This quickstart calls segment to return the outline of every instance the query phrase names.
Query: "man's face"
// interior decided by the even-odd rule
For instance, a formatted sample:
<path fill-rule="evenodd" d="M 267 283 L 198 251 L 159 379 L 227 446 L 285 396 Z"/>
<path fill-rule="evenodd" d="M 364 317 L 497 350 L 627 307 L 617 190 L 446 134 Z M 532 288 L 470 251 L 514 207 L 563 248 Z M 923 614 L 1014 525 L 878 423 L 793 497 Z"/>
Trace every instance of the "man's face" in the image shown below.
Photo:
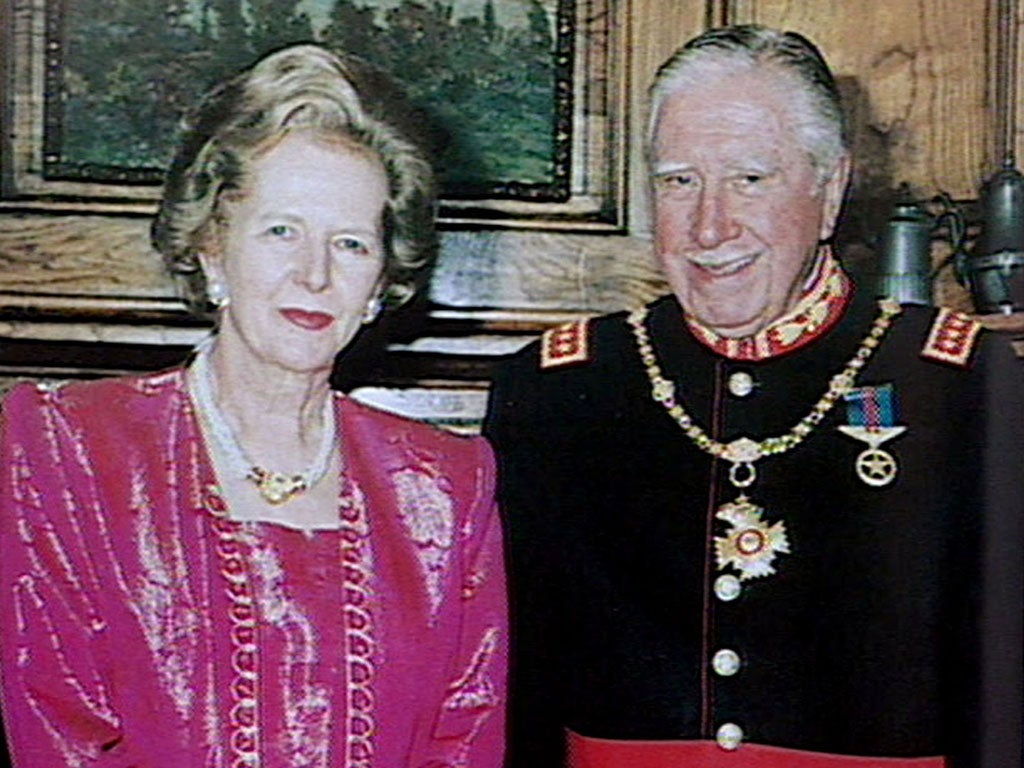
<path fill-rule="evenodd" d="M 831 236 L 848 175 L 846 159 L 831 179 L 821 184 L 809 154 L 794 131 L 788 93 L 792 86 L 771 69 L 726 76 L 669 96 L 659 110 L 653 150 L 653 196 L 655 207 L 655 250 L 670 284 L 686 312 L 721 335 L 738 338 L 754 334 L 794 306 L 820 241 Z"/>

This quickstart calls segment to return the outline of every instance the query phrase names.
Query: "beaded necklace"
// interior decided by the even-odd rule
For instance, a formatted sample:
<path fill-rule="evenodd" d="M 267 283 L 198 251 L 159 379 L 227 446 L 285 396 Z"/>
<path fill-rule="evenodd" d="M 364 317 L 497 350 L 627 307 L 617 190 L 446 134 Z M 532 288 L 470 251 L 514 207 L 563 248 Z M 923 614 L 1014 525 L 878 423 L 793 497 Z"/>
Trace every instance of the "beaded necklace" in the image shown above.
<path fill-rule="evenodd" d="M 693 419 L 676 397 L 676 385 L 663 376 L 645 325 L 648 310 L 645 306 L 632 311 L 627 318 L 633 332 L 639 353 L 651 386 L 651 398 L 661 404 L 695 446 L 712 456 L 730 462 L 729 482 L 741 492 L 734 502 L 723 504 L 716 512 L 716 517 L 733 524 L 726 538 L 716 537 L 719 570 L 731 564 L 741 572 L 740 579 L 764 576 L 775 572 L 771 564 L 776 552 L 790 552 L 782 520 L 770 526 L 761 520 L 763 509 L 752 504 L 744 492 L 757 478 L 755 463 L 766 456 L 782 454 L 796 447 L 818 426 L 840 398 L 852 390 L 859 374 L 901 311 L 900 304 L 890 299 L 881 299 L 879 303 L 879 314 L 855 353 L 840 372 L 832 377 L 828 389 L 806 415 L 786 433 L 757 440 L 744 436 L 725 444 L 713 439 Z"/>
<path fill-rule="evenodd" d="M 208 350 L 200 347 L 190 368 L 189 391 L 203 424 L 207 427 L 220 456 L 225 460 L 234 474 L 253 483 L 262 498 L 270 504 L 276 506 L 286 503 L 314 486 L 323 478 L 330 464 L 333 450 L 337 443 L 333 396 L 328 396 L 324 405 L 322 435 L 318 452 L 311 466 L 303 472 L 291 474 L 276 472 L 257 465 L 246 454 L 216 403 L 213 392 L 213 383 L 208 360 Z"/>

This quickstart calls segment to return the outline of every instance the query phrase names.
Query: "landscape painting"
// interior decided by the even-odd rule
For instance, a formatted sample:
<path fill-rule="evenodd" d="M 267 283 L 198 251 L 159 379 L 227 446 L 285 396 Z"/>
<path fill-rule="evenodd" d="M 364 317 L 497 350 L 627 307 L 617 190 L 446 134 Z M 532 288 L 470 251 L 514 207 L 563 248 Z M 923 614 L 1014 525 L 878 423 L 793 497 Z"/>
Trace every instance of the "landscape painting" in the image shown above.
<path fill-rule="evenodd" d="M 158 186 L 173 150 L 180 115 L 208 87 L 268 51 L 293 42 L 313 40 L 371 61 L 396 79 L 442 139 L 435 162 L 446 198 L 481 198 L 558 202 L 569 197 L 573 115 L 574 2 L 570 0 L 64 0 L 48 0 L 43 170 L 44 179 Z"/>

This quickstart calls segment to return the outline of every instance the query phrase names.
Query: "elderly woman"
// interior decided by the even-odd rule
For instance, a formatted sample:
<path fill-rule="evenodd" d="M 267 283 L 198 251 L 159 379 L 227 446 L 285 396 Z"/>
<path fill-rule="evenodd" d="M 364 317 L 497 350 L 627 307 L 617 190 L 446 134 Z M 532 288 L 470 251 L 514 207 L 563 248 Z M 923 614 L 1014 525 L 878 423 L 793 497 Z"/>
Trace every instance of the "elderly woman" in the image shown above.
<path fill-rule="evenodd" d="M 190 366 L 157 374 L 66 385 L 21 385 L 4 402 L 0 499 L 3 706 L 12 753 L 19 768 L 66 766 L 303 766 L 379 768 L 500 765 L 502 752 L 506 628 L 500 537 L 492 502 L 492 456 L 482 438 L 463 438 L 366 407 L 328 389 L 334 358 L 390 298 L 406 296 L 433 243 L 429 167 L 398 127 L 397 108 L 368 87 L 366 69 L 306 44 L 281 50 L 211 92 L 189 120 L 153 230 L 156 247 L 216 307 L 218 332 L 198 349 Z"/>

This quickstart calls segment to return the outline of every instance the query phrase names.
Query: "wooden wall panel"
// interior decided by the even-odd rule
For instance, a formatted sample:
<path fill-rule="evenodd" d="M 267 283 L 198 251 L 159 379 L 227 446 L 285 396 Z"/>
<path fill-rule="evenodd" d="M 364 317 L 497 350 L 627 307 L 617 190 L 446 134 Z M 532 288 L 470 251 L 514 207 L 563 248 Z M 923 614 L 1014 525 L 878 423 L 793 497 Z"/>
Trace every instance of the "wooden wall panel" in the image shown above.
<path fill-rule="evenodd" d="M 842 0 L 733 0 L 727 5 L 730 21 L 757 23 L 799 31 L 814 40 L 824 51 L 846 91 L 850 91 L 862 183 L 877 188 L 906 181 L 922 199 L 944 190 L 957 199 L 975 198 L 981 181 L 995 169 L 994 147 L 996 119 L 991 112 L 990 73 L 995 70 L 994 52 L 995 0 L 874 0 L 865 3 Z"/>
<path fill-rule="evenodd" d="M 0 216 L 0 313 L 66 314 L 72 317 L 121 315 L 188 324 L 190 320 L 157 253 L 148 244 L 149 219 L 105 216 L 47 216 L 29 214 Z M 455 307 L 580 312 L 603 312 L 641 303 L 664 289 L 646 241 L 641 238 L 541 232 L 494 232 L 452 231 L 441 234 L 442 251 L 430 293 L 437 302 Z"/>
<path fill-rule="evenodd" d="M 1015 63 L 1016 73 L 1015 81 L 1016 85 L 1014 112 L 1014 130 L 1016 159 L 1020 168 L 1024 161 L 1024 2 L 1017 0 L 1016 9 L 1014 42 L 1015 42 L 1013 59 Z"/>
<path fill-rule="evenodd" d="M 655 264 L 648 241 L 634 237 L 544 233 L 480 232 L 451 232 L 444 235 L 442 256 L 435 271 L 431 295 L 440 304 L 456 307 L 486 307 L 528 311 L 607 312 L 642 303 L 664 291 L 664 282 Z"/>
<path fill-rule="evenodd" d="M 149 219 L 108 216 L 74 216 L 6 215 L 0 224 L 0 289 L 4 293 L 44 293 L 56 296 L 84 296 L 97 298 L 124 297 L 148 298 L 174 295 L 174 283 L 163 268 L 159 255 L 150 248 L 148 237 Z"/>
<path fill-rule="evenodd" d="M 659 66 L 681 45 L 705 29 L 712 4 L 701 1 L 679 2 L 665 2 L 661 0 L 632 0 L 630 40 L 630 168 L 629 223 L 631 232 L 646 236 L 650 229 L 649 208 L 647 198 L 647 174 L 644 153 L 645 134 L 648 115 L 646 92 Z"/>

